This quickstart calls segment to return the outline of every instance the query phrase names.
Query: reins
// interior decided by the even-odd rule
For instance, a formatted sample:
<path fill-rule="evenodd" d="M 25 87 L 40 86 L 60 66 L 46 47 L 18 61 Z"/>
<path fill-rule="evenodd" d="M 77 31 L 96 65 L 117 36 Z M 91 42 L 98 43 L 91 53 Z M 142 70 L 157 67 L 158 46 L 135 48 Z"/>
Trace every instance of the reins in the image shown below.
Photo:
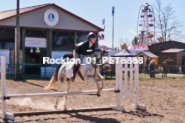
<path fill-rule="evenodd" d="M 95 77 L 97 69 L 98 68 L 100 63 L 99 62 L 102 58 L 103 55 L 102 52 L 100 58 L 97 58 L 96 56 L 96 63 L 94 65 L 92 60 L 91 64 L 95 69 L 93 76 L 94 77 Z M 84 57 L 83 55 L 81 58 L 81 61 Z M 104 66 L 106 64 L 108 63 L 106 63 L 101 65 Z"/>

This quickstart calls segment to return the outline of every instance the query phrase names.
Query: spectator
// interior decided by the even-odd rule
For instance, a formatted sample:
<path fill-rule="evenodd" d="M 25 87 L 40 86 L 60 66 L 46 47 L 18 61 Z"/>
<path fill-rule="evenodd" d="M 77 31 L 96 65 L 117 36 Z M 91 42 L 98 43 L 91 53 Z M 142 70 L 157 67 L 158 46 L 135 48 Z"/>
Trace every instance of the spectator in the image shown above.
<path fill-rule="evenodd" d="M 145 69 L 145 73 L 148 74 L 149 74 L 149 69 L 148 66 L 149 68 L 150 59 L 151 58 L 147 57 Z"/>
<path fill-rule="evenodd" d="M 165 59 L 164 62 L 162 64 L 164 77 L 167 77 L 167 73 L 168 71 L 167 67 L 167 63 Z"/>
<path fill-rule="evenodd" d="M 153 70 L 154 70 L 155 66 L 154 60 L 151 60 L 149 65 L 150 67 L 150 71 Z"/>
<path fill-rule="evenodd" d="M 151 78 L 155 78 L 155 65 L 154 60 L 151 60 L 149 65 L 150 71 L 150 76 Z"/>

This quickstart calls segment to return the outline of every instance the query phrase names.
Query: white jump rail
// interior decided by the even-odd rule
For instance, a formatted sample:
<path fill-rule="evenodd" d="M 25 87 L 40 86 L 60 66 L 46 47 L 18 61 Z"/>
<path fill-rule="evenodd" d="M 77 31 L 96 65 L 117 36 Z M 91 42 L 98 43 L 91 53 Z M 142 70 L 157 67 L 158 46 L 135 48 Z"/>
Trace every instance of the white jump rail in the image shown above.
<path fill-rule="evenodd" d="M 88 94 L 97 93 L 97 90 L 86 90 L 84 91 L 67 92 L 59 92 L 45 93 L 40 93 L 26 94 L 10 94 L 4 98 L 7 98 L 5 99 L 15 98 L 19 98 L 34 97 L 49 96 L 56 96 L 67 95 L 71 95 L 84 94 Z M 113 88 L 114 89 L 103 89 L 102 92 L 113 92 L 117 91 Z"/>
<path fill-rule="evenodd" d="M 146 110 L 146 106 L 144 105 L 140 105 L 138 104 L 139 98 L 139 65 L 137 64 L 135 64 L 133 68 L 133 63 L 132 65 L 131 63 L 129 68 L 127 63 L 126 65 L 125 63 L 124 68 L 120 61 L 122 60 L 118 59 L 119 61 L 115 68 L 116 74 L 116 88 L 104 89 L 103 88 L 102 92 L 116 92 L 116 106 L 113 106 L 112 109 L 122 111 L 124 110 L 124 108 L 121 104 L 123 93 L 125 96 L 125 101 L 127 98 L 129 93 L 130 95 L 130 100 L 132 100 L 132 94 L 135 94 L 135 104 L 132 104 L 131 107 L 135 109 L 142 110 Z M 2 56 L 1 57 L 1 66 L 0 70 L 1 76 L 1 96 L 0 98 L 2 102 L 2 113 L 0 113 L 0 117 L 4 119 L 12 120 L 16 119 L 15 118 L 14 114 L 8 113 L 6 111 L 6 101 L 7 99 L 16 98 L 35 97 L 42 96 L 60 96 L 69 95 L 84 94 L 88 94 L 97 93 L 97 90 L 89 90 L 70 92 L 59 92 L 43 93 L 39 93 L 21 94 L 12 94 L 6 95 L 6 58 Z M 128 72 L 130 72 L 130 86 L 128 90 L 128 87 Z M 123 82 L 122 77 L 124 71 L 124 92 L 122 86 Z M 133 84 L 133 73 L 135 82 Z"/>

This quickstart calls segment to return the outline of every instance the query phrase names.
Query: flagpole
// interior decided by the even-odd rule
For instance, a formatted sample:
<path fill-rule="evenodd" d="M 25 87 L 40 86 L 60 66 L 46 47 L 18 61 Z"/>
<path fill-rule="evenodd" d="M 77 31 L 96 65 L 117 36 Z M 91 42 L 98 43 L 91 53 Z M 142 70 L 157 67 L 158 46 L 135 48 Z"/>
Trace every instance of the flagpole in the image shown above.
<path fill-rule="evenodd" d="M 113 5 L 112 10 L 113 21 L 112 34 L 112 48 L 114 48 L 114 11 L 115 7 Z"/>

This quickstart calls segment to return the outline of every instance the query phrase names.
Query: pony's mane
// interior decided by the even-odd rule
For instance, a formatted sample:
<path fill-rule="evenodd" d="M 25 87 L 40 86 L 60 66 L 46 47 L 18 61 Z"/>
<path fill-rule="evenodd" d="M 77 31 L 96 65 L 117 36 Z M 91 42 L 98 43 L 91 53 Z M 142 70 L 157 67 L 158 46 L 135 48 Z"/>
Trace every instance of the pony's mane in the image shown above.
<path fill-rule="evenodd" d="M 96 51 L 94 52 L 102 52 L 102 50 L 98 48 L 94 50 Z"/>

